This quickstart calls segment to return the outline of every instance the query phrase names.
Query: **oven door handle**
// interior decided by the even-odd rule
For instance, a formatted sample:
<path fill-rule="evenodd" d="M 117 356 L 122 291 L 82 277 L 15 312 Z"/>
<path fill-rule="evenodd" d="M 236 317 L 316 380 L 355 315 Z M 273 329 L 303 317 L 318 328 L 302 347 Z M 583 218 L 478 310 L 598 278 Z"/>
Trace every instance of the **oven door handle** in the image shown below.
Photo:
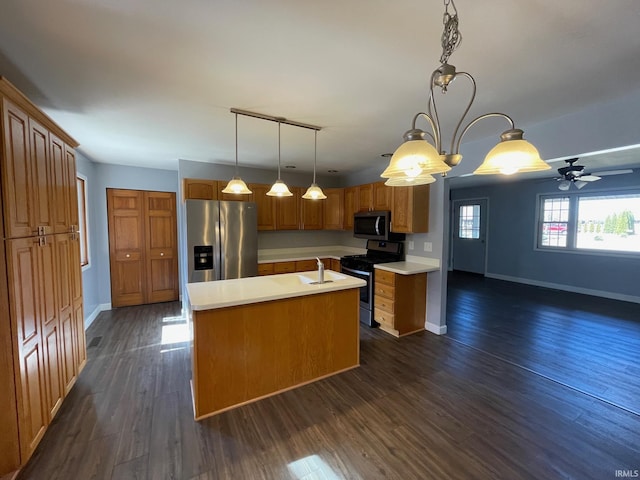
<path fill-rule="evenodd" d="M 357 274 L 363 275 L 369 277 L 371 276 L 371 272 L 361 271 L 362 270 L 357 270 L 342 266 L 342 268 L 341 266 L 342 272 L 351 272 Z"/>

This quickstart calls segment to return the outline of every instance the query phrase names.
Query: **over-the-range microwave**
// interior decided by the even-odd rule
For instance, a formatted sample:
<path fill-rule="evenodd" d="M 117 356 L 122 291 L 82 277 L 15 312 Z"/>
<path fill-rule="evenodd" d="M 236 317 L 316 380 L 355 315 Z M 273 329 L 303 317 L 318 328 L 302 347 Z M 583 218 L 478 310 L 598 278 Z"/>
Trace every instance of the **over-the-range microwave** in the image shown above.
<path fill-rule="evenodd" d="M 354 231 L 354 237 L 361 238 L 386 241 L 391 240 L 404 240 L 405 234 L 393 233 L 390 231 L 391 227 L 391 211 L 365 211 L 355 213 L 353 225 Z"/>

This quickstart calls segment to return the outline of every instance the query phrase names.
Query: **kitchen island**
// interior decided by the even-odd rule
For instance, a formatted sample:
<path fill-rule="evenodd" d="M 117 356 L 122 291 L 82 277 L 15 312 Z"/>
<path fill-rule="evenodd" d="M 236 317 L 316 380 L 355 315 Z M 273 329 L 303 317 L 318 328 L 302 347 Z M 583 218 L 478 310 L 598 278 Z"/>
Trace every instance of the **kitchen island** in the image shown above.
<path fill-rule="evenodd" d="M 195 419 L 201 419 L 359 366 L 359 288 L 366 283 L 362 280 L 331 271 L 325 271 L 325 283 L 317 284 L 318 272 L 307 272 L 188 284 L 191 323 L 193 335 L 192 348 L 193 376 L 192 384 Z"/>

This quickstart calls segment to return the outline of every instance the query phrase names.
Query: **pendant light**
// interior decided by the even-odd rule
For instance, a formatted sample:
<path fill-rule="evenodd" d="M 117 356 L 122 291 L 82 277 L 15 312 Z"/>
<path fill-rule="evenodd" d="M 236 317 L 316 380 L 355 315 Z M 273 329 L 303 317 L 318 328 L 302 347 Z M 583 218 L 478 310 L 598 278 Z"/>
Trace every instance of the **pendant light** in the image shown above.
<path fill-rule="evenodd" d="M 458 27 L 459 19 L 454 0 L 443 0 L 445 10 L 443 17 L 444 30 L 441 37 L 442 53 L 439 66 L 431 75 L 427 112 L 420 112 L 415 115 L 410 129 L 403 136 L 404 142 L 395 152 L 381 177 L 394 180 L 387 185 L 402 185 L 419 177 L 434 174 L 444 174 L 459 164 L 462 159 L 460 152 L 461 141 L 469 129 L 479 122 L 487 118 L 496 117 L 502 118 L 508 122 L 510 129 L 501 134 L 500 141 L 487 155 L 483 163 L 475 170 L 473 174 L 501 174 L 508 175 L 518 172 L 527 172 L 547 170 L 552 168 L 541 159 L 537 149 L 523 138 L 523 131 L 515 128 L 513 120 L 505 113 L 487 113 L 479 116 L 465 124 L 465 119 L 476 96 L 476 82 L 470 73 L 457 71 L 455 66 L 448 63 L 450 56 L 460 44 L 462 37 Z M 471 85 L 470 99 L 452 134 L 449 152 L 444 149 L 442 130 L 434 93 L 435 88 L 440 88 L 443 93 L 447 93 L 449 87 L 455 79 L 460 77 L 467 80 Z M 416 123 L 419 118 L 426 120 L 433 133 L 430 133 L 416 127 Z M 431 144 L 424 136 L 430 137 Z"/>
<path fill-rule="evenodd" d="M 238 173 L 238 123 L 237 112 L 235 115 L 235 176 L 230 180 L 226 186 L 222 191 L 222 193 L 231 194 L 251 194 L 252 192 L 245 183 L 240 177 Z"/>
<path fill-rule="evenodd" d="M 280 137 L 281 127 L 281 123 L 279 120 L 278 123 L 278 177 L 276 181 L 272 186 L 270 190 L 266 194 L 267 196 L 286 197 L 292 196 L 292 194 L 289 190 L 286 184 L 281 180 L 280 175 L 281 151 L 281 141 Z"/>
<path fill-rule="evenodd" d="M 317 152 L 317 130 L 314 130 L 314 159 L 313 182 L 302 197 L 304 199 L 318 200 L 319 199 L 325 199 L 327 198 L 320 187 L 316 183 L 316 174 Z"/>

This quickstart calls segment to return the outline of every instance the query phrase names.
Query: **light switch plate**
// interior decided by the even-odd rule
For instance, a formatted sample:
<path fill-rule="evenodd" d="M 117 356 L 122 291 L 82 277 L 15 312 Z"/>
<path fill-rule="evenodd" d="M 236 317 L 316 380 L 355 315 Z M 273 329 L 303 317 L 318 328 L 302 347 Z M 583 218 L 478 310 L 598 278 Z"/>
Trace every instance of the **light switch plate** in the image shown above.
<path fill-rule="evenodd" d="M 414 240 L 413 242 L 412 240 L 408 242 L 409 251 L 410 250 L 414 250 Z"/>
<path fill-rule="evenodd" d="M 432 242 L 424 242 L 424 251 L 427 252 L 432 252 Z"/>

